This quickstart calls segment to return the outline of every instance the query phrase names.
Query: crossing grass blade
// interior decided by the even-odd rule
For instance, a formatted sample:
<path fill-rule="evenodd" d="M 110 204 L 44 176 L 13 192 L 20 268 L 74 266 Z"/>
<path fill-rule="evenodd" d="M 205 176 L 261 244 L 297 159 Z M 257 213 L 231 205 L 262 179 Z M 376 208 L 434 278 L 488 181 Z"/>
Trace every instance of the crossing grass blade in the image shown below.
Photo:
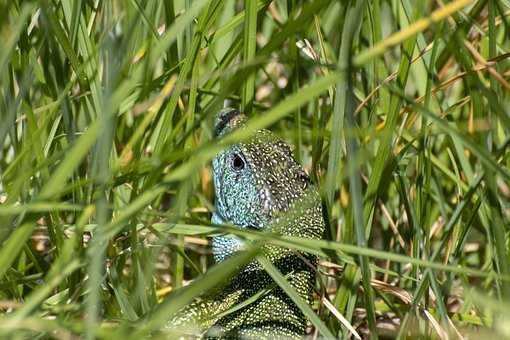
<path fill-rule="evenodd" d="M 159 329 L 167 323 L 170 317 L 187 304 L 196 296 L 216 286 L 224 283 L 226 279 L 238 270 L 243 265 L 247 263 L 255 257 L 259 251 L 260 245 L 255 245 L 252 249 L 229 259 L 224 262 L 219 264 L 211 269 L 207 274 L 196 280 L 189 286 L 184 288 L 172 295 L 154 310 L 148 318 L 138 325 L 139 329 L 135 331 L 132 337 L 134 339 L 138 338 L 147 334 L 152 330 Z"/>
<path fill-rule="evenodd" d="M 273 279 L 285 292 L 301 310 L 306 317 L 310 320 L 324 337 L 330 338 L 334 338 L 333 334 L 329 330 L 316 314 L 313 311 L 308 304 L 304 301 L 302 299 L 295 290 L 288 282 L 285 278 L 271 262 L 266 258 L 260 255 L 257 259 L 268 273 Z"/>
<path fill-rule="evenodd" d="M 247 65 L 255 57 L 256 49 L 257 18 L 257 0 L 247 0 L 245 5 L 244 32 L 243 43 L 244 41 L 243 55 L 244 61 Z M 243 102 L 242 108 L 247 114 L 251 114 L 254 97 L 255 85 L 255 78 L 256 74 L 252 72 L 246 80 L 243 90 Z"/>

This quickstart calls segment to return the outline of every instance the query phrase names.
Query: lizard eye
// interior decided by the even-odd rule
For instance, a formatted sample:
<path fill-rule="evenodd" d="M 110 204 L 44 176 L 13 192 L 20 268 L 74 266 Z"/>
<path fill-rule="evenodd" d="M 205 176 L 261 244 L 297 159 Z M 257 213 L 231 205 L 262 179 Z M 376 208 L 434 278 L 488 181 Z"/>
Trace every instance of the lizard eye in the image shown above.
<path fill-rule="evenodd" d="M 238 154 L 234 154 L 232 158 L 231 165 L 232 169 L 236 171 L 240 171 L 244 169 L 245 165 L 245 162 L 243 158 Z"/>

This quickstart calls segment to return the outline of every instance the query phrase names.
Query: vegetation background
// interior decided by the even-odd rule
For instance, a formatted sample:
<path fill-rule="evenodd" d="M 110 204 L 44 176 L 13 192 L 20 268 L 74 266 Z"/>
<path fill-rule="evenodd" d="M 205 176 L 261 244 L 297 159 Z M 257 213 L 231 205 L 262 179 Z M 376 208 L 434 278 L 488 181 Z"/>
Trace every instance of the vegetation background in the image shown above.
<path fill-rule="evenodd" d="M 122 0 L 12 0 L 0 2 L 0 253 L 0 338 L 38 339 L 166 337 L 161 328 L 167 318 L 201 292 L 226 280 L 236 269 L 232 264 L 213 267 L 208 236 L 227 229 L 209 225 L 214 200 L 209 161 L 221 147 L 211 136 L 212 119 L 226 98 L 249 115 L 251 128 L 269 127 L 294 146 L 294 153 L 320 187 L 328 214 L 328 230 L 324 241 L 297 241 L 228 229 L 248 239 L 262 239 L 321 255 L 313 313 L 307 311 L 310 321 L 309 335 L 349 337 L 367 336 L 441 338 L 476 336 L 510 337 L 510 90 L 510 0 L 358 0 L 354 1 L 184 0 L 177 1 Z M 238 133 L 230 142 L 248 138 Z"/>

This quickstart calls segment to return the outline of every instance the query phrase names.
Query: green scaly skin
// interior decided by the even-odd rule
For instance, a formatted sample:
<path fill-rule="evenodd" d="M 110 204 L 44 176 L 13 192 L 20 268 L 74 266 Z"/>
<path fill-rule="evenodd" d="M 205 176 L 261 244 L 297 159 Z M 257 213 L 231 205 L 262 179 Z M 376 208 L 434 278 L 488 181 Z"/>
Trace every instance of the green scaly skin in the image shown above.
<path fill-rule="evenodd" d="M 243 229 L 254 229 L 274 232 L 284 235 L 320 239 L 324 230 L 320 196 L 302 167 L 296 162 L 288 145 L 268 130 L 260 130 L 250 140 L 229 147 L 216 156 L 213 162 L 213 174 L 216 196 L 216 209 L 212 219 L 213 224 L 232 224 Z M 228 282 L 226 286 L 220 287 L 196 300 L 170 320 L 168 327 L 175 329 L 185 329 L 196 336 L 210 338 L 273 339 L 299 339 L 305 336 L 306 319 L 300 310 L 283 291 L 279 288 L 255 259 Z M 304 300 L 310 303 L 314 282 L 314 269 L 317 259 L 313 256 L 272 245 L 264 245 L 262 252 L 279 270 Z M 232 109 L 224 109 L 218 114 L 215 127 L 215 136 L 220 137 L 244 125 L 247 117 Z M 218 263 L 243 248 L 244 241 L 229 234 L 213 238 L 213 253 Z M 262 291 L 258 299 L 240 308 L 235 307 Z"/>

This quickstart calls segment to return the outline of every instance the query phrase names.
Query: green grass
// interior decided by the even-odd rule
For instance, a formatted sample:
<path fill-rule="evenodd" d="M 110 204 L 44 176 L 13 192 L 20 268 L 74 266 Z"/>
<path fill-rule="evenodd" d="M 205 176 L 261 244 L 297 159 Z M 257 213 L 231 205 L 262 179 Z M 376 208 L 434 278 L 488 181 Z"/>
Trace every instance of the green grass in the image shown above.
<path fill-rule="evenodd" d="M 221 283 L 240 265 L 258 256 L 265 269 L 310 319 L 309 333 L 341 337 L 440 338 L 464 336 L 510 337 L 510 1 L 504 0 L 413 1 L 409 0 L 337 1 L 258 0 L 102 1 L 13 0 L 0 3 L 0 176 L 0 338 L 65 338 L 74 337 L 114 339 L 169 336 L 160 328 L 171 315 L 204 291 Z M 209 162 L 224 145 L 246 139 L 259 128 L 269 128 L 295 146 L 294 153 L 319 186 L 327 209 L 328 229 L 323 241 L 312 241 L 209 225 L 214 199 Z M 274 266 L 259 255 L 256 248 L 215 267 L 210 253 L 209 236 L 224 230 L 261 243 L 270 242 L 321 256 L 313 307 L 304 304 Z M 222 145 L 212 140 L 212 120 L 226 98 L 250 115 L 248 128 L 225 137 Z"/>

